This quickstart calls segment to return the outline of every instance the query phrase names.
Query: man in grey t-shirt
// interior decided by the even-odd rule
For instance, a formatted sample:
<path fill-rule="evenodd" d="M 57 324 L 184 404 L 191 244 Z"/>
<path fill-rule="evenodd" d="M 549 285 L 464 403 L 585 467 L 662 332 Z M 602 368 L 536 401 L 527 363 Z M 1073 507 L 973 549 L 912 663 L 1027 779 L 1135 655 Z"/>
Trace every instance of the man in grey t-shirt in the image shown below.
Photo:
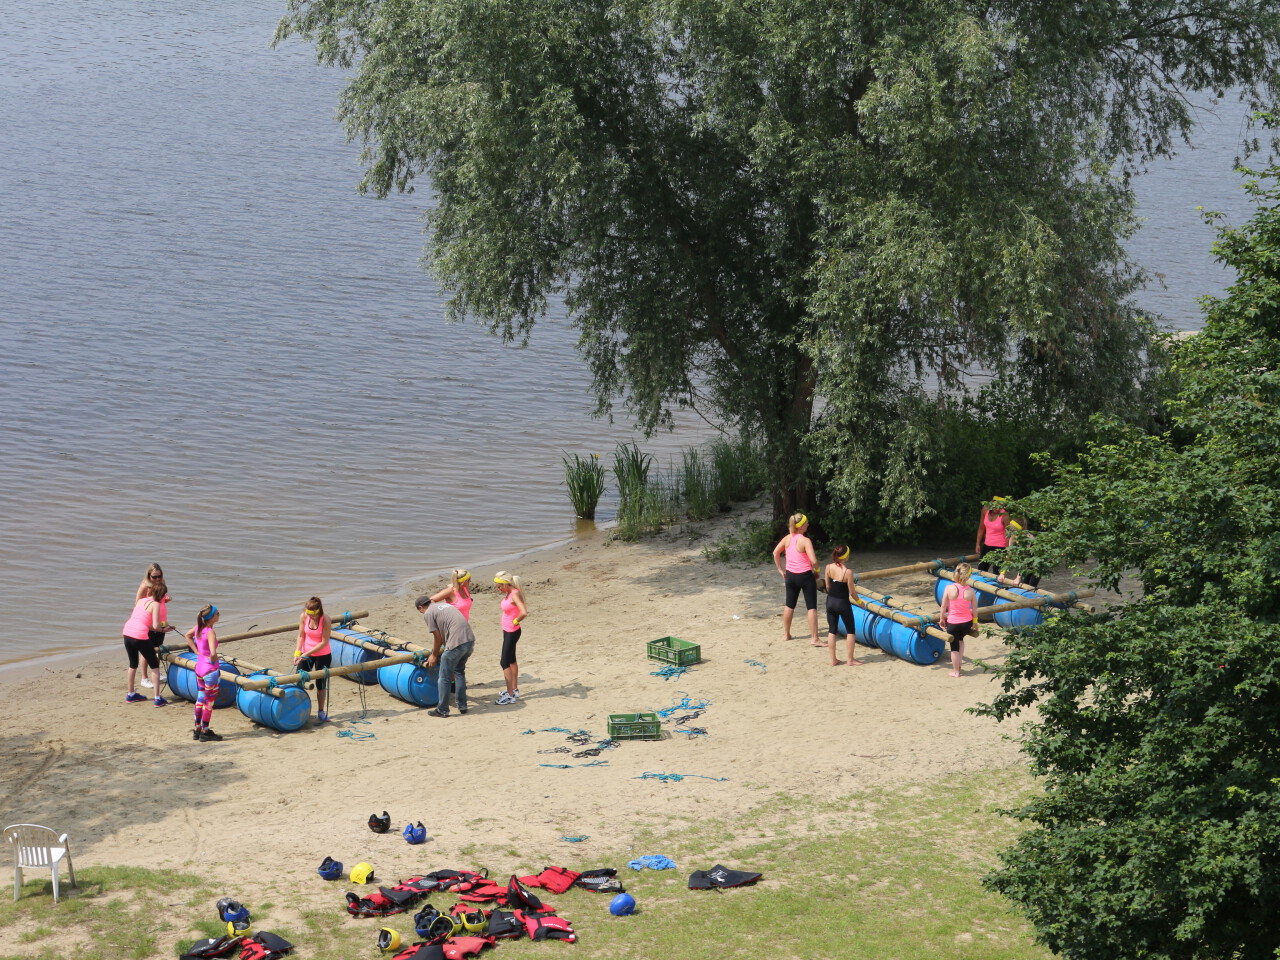
<path fill-rule="evenodd" d="M 434 639 L 433 650 L 428 660 L 428 668 L 436 667 L 438 662 L 438 700 L 436 708 L 427 712 L 434 717 L 449 717 L 449 693 L 451 682 L 456 693 L 459 714 L 466 714 L 468 710 L 466 689 L 465 666 L 474 648 L 475 636 L 469 623 L 459 610 L 446 603 L 433 603 L 429 596 L 423 595 L 415 603 Z"/>

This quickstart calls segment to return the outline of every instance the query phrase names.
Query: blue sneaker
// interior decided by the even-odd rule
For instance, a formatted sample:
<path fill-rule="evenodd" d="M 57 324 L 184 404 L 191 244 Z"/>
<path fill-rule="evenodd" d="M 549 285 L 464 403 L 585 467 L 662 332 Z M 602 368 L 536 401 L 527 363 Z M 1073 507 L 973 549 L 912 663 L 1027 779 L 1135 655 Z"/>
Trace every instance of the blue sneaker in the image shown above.
<path fill-rule="evenodd" d="M 329 720 L 327 713 L 322 710 L 318 712 L 317 721 L 321 724 L 325 723 Z"/>
<path fill-rule="evenodd" d="M 168 701 L 161 696 L 156 696 L 154 699 L 154 705 L 157 707 L 162 707 L 168 705 Z"/>
<path fill-rule="evenodd" d="M 125 701 L 128 703 L 144 702 L 147 698 L 144 696 L 135 692 L 131 692 L 126 695 Z"/>

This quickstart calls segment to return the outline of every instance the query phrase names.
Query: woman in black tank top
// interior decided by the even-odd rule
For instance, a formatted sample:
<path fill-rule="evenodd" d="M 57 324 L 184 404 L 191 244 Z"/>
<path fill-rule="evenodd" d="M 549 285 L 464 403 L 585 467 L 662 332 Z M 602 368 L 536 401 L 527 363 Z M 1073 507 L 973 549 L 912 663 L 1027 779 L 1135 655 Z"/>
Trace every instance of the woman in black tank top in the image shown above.
<path fill-rule="evenodd" d="M 832 562 L 828 564 L 824 572 L 827 592 L 826 609 L 829 631 L 827 644 L 832 667 L 846 662 L 838 660 L 836 654 L 836 636 L 846 636 L 847 642 L 846 656 L 848 665 L 863 665 L 863 661 L 854 658 L 853 616 L 851 599 L 853 574 L 845 564 L 850 554 L 849 546 L 839 545 L 832 552 Z"/>

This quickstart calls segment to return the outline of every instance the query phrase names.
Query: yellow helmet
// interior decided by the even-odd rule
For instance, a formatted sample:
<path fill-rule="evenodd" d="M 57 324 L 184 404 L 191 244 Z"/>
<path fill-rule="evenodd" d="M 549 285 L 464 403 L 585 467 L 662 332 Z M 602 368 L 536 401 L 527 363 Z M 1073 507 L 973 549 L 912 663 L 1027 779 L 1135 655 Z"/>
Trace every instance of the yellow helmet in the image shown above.
<path fill-rule="evenodd" d="M 251 922 L 247 920 L 239 920 L 237 921 L 228 921 L 226 925 L 227 932 L 227 936 L 232 938 L 252 936 Z"/>
<path fill-rule="evenodd" d="M 399 933 L 391 928 L 385 927 L 380 929 L 378 937 L 377 944 L 380 950 L 387 952 L 398 949 L 401 944 L 401 938 Z"/>
<path fill-rule="evenodd" d="M 360 862 L 350 870 L 350 878 L 353 883 L 364 884 L 371 882 L 374 878 L 374 869 L 372 865 L 366 862 Z"/>

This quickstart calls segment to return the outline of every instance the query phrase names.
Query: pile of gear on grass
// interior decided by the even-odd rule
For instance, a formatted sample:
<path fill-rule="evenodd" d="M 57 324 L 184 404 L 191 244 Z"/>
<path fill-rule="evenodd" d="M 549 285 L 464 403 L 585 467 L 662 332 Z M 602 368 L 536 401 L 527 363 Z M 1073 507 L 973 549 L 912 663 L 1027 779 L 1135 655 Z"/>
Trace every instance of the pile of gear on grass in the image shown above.
<path fill-rule="evenodd" d="M 267 931 L 253 932 L 250 911 L 240 902 L 230 898 L 221 898 L 215 906 L 220 920 L 226 924 L 227 933 L 215 938 L 208 938 L 198 941 L 185 953 L 181 955 L 181 960 L 207 960 L 211 958 L 236 958 L 240 960 L 279 960 L 294 950 L 294 945 L 277 934 Z"/>

